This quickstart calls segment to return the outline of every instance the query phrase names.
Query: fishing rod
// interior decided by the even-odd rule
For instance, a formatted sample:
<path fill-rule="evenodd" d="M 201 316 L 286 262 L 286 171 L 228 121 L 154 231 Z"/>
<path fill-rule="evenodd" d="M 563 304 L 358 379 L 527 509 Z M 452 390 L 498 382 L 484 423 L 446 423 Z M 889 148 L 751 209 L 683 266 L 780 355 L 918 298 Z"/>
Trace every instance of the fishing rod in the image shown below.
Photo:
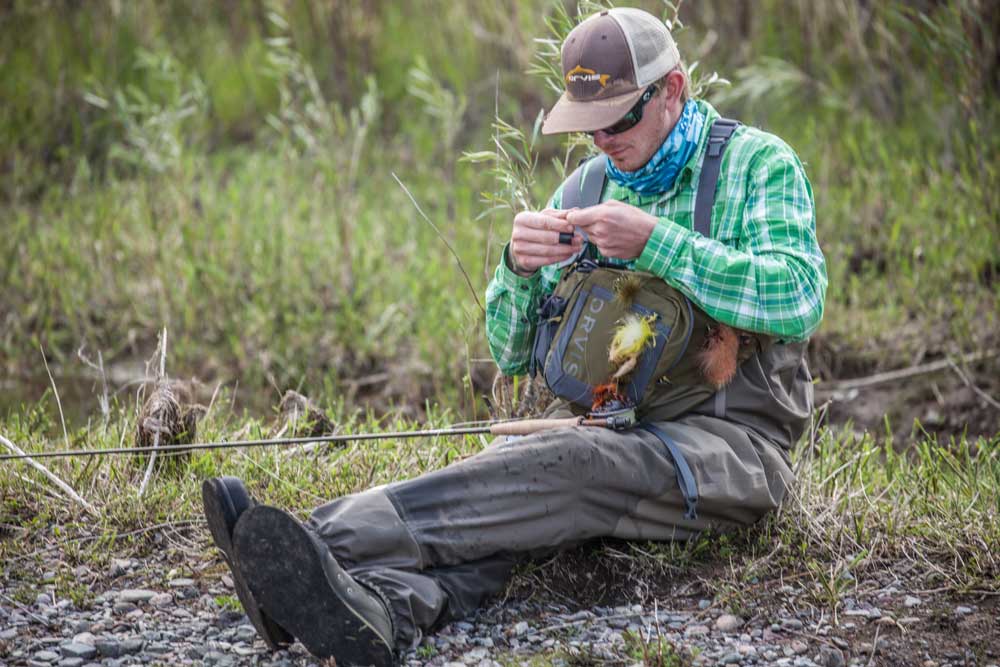
<path fill-rule="evenodd" d="M 476 427 L 432 429 L 375 433 L 346 434 L 321 436 L 227 441 L 169 445 L 80 450 L 64 450 L 0 455 L 0 461 L 25 459 L 89 457 L 121 454 L 164 453 L 235 448 L 281 446 L 311 443 L 343 443 L 360 441 L 482 434 L 489 434 L 497 436 L 523 436 L 550 429 L 577 426 L 603 427 L 618 430 L 631 427 L 635 422 L 634 409 L 592 412 L 580 417 L 530 419 L 499 422 Z"/>

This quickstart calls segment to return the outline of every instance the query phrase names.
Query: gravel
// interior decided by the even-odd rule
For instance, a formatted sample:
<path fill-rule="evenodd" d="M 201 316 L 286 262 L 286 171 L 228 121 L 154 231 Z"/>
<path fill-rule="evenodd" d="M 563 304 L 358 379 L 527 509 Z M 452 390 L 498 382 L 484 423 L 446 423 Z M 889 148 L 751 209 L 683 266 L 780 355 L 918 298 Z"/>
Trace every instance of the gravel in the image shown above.
<path fill-rule="evenodd" d="M 540 653 L 600 660 L 620 660 L 625 653 L 629 636 L 660 637 L 686 650 L 698 648 L 698 665 L 814 664 L 787 660 L 787 654 L 805 653 L 806 643 L 778 633 L 762 632 L 763 622 L 750 629 L 742 618 L 709 610 L 667 609 L 636 605 L 624 607 L 598 607 L 582 610 L 528 601 L 496 605 L 478 612 L 473 618 L 447 625 L 435 635 L 424 637 L 420 645 L 402 656 L 402 662 L 409 667 L 426 664 L 492 667 L 500 657 L 526 660 Z M 151 589 L 115 589 L 97 597 L 87 610 L 68 605 L 46 627 L 22 612 L 36 612 L 51 606 L 46 600 L 22 611 L 4 606 L 5 617 L 16 619 L 15 636 L 8 629 L 3 636 L 13 641 L 5 657 L 13 663 L 66 667 L 85 664 L 118 667 L 147 664 L 293 667 L 320 664 L 297 643 L 286 650 L 271 654 L 257 638 L 253 628 L 243 614 L 221 607 L 216 598 L 230 593 L 213 585 L 190 581 L 167 589 L 204 588 L 204 593 L 189 599 L 170 597 L 170 604 L 154 605 L 161 592 Z M 827 661 L 824 665 L 844 664 Z"/>
<path fill-rule="evenodd" d="M 979 607 L 953 604 L 935 609 L 930 598 L 920 599 L 901 590 L 886 588 L 870 599 L 845 599 L 835 626 L 830 615 L 795 600 L 810 600 L 807 589 L 784 585 L 769 606 L 728 608 L 724 601 L 682 596 L 660 597 L 656 603 L 576 608 L 543 595 L 493 604 L 467 619 L 449 624 L 400 657 L 405 667 L 487 667 L 526 663 L 542 654 L 554 665 L 604 663 L 633 664 L 635 638 L 663 640 L 680 652 L 694 654 L 693 665 L 772 665 L 784 667 L 858 667 L 881 655 L 891 655 L 900 648 L 900 627 L 923 623 L 934 613 L 964 624 L 981 614 Z M 54 582 L 17 582 L 5 571 L 0 588 L 0 665 L 33 665 L 37 667 L 184 665 L 284 667 L 321 666 L 299 643 L 273 654 L 263 645 L 244 614 L 229 607 L 234 599 L 231 581 L 211 562 L 214 574 L 166 575 L 162 563 L 116 560 L 100 571 L 73 570 L 94 592 L 83 609 L 59 595 Z M 929 667 L 962 664 L 964 653 L 949 656 L 925 641 L 924 658 L 915 662 Z"/>

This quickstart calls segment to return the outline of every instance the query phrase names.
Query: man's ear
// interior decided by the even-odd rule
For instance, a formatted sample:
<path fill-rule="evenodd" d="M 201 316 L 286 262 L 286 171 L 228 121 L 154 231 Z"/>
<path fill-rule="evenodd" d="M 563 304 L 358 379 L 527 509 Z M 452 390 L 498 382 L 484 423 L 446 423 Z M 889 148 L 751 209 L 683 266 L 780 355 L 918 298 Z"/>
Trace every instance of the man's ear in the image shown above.
<path fill-rule="evenodd" d="M 675 69 L 667 74 L 665 78 L 666 79 L 665 92 L 668 103 L 675 103 L 680 97 L 685 85 L 685 75 L 680 71 Z"/>

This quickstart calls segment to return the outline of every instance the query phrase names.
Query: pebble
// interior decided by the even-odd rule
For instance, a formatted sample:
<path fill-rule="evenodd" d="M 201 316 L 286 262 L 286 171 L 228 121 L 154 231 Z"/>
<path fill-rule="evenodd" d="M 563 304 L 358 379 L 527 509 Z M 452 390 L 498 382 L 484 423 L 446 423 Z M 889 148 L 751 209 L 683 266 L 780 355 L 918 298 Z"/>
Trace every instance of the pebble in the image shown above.
<path fill-rule="evenodd" d="M 91 644 L 85 644 L 74 641 L 60 646 L 60 651 L 64 657 L 77 658 L 86 658 L 88 659 L 97 655 L 97 649 Z"/>
<path fill-rule="evenodd" d="M 704 625 L 694 625 L 688 627 L 685 631 L 685 636 L 690 637 L 701 637 L 709 634 L 709 628 Z"/>
<path fill-rule="evenodd" d="M 120 592 L 118 597 L 121 602 L 128 603 L 148 602 L 158 594 L 154 591 L 141 589 L 128 589 Z"/>
<path fill-rule="evenodd" d="M 798 640 L 793 640 L 789 646 L 794 653 L 794 654 L 799 655 L 806 653 L 808 650 L 808 645 L 804 641 Z"/>
<path fill-rule="evenodd" d="M 130 655 L 141 652 L 144 645 L 144 641 L 137 638 L 132 638 L 124 641 L 121 645 L 121 654 Z"/>
<path fill-rule="evenodd" d="M 792 630 L 797 631 L 801 630 L 805 626 L 801 620 L 791 618 L 787 618 L 782 620 L 781 624 L 781 628 L 787 630 Z"/>
<path fill-rule="evenodd" d="M 167 592 L 155 595 L 149 599 L 149 604 L 155 607 L 162 607 L 169 606 L 173 601 L 173 596 Z"/>
<path fill-rule="evenodd" d="M 731 633 L 741 628 L 744 622 L 740 617 L 730 614 L 722 614 L 715 622 L 715 629 L 724 633 Z"/>
<path fill-rule="evenodd" d="M 109 639 L 98 639 L 94 644 L 97 651 L 101 656 L 108 658 L 116 658 L 120 656 L 122 652 L 122 646 L 117 640 Z"/>
<path fill-rule="evenodd" d="M 815 661 L 822 667 L 844 667 L 846 663 L 842 652 L 836 648 L 826 646 L 822 646 Z"/>
<path fill-rule="evenodd" d="M 914 596 L 909 595 L 904 598 L 903 605 L 907 608 L 912 608 L 918 606 L 922 604 L 922 600 Z"/>
<path fill-rule="evenodd" d="M 128 560 L 114 559 L 108 571 L 108 573 L 111 578 L 115 578 L 123 575 L 131 569 L 131 562 Z"/>
<path fill-rule="evenodd" d="M 971 615 L 974 611 L 973 609 L 967 606 L 959 606 L 955 608 L 955 614 L 959 616 Z"/>
<path fill-rule="evenodd" d="M 73 638 L 73 642 L 80 644 L 83 644 L 91 646 L 95 645 L 96 638 L 91 632 L 87 631 L 83 631 L 76 634 Z"/>
<path fill-rule="evenodd" d="M 240 625 L 236 631 L 236 639 L 242 641 L 249 643 L 253 642 L 257 635 L 256 631 L 252 625 Z"/>

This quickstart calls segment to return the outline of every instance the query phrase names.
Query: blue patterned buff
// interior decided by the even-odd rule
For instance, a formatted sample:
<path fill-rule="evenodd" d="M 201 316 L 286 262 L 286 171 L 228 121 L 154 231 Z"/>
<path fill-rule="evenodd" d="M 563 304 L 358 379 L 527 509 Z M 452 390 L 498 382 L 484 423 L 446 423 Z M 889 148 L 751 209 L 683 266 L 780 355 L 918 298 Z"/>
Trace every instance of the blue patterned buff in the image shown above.
<path fill-rule="evenodd" d="M 640 194 L 647 195 L 666 192 L 672 187 L 681 170 L 696 150 L 701 131 L 706 118 L 693 100 L 689 100 L 685 105 L 680 117 L 674 127 L 658 150 L 642 168 L 631 172 L 624 172 L 616 168 L 609 158 L 606 163 L 606 170 L 608 177 L 620 185 Z"/>

